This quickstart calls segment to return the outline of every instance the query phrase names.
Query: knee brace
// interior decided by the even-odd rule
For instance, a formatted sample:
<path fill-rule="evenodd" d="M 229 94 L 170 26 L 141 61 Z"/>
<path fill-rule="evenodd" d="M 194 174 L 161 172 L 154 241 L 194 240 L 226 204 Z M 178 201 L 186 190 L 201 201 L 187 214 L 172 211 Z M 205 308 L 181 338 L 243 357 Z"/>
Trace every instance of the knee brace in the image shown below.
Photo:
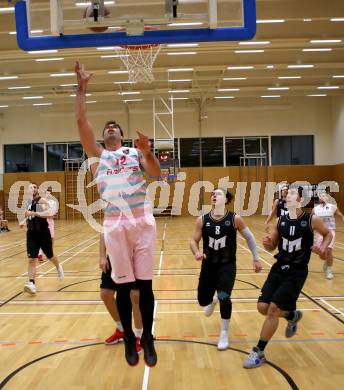
<path fill-rule="evenodd" d="M 231 318 L 232 308 L 232 304 L 230 296 L 231 295 L 226 292 L 221 290 L 218 290 L 217 294 L 218 296 L 220 307 L 221 318 L 224 319 L 229 319 Z"/>
<path fill-rule="evenodd" d="M 217 293 L 218 298 L 221 304 L 221 302 L 230 302 L 230 296 L 227 292 L 220 290 L 218 290 Z"/>

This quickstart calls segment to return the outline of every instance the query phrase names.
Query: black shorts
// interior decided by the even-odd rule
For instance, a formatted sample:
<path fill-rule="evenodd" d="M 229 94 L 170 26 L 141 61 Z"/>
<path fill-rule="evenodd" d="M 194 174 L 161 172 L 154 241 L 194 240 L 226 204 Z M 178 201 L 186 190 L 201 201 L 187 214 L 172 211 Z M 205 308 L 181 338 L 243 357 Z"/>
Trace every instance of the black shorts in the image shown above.
<path fill-rule="evenodd" d="M 100 288 L 103 289 L 107 289 L 115 291 L 113 292 L 117 291 L 118 285 L 112 278 L 111 275 L 112 270 L 110 262 L 108 258 L 108 268 L 106 273 L 102 272 L 101 277 L 101 281 Z M 137 289 L 136 283 L 134 281 L 133 285 L 133 289 Z"/>
<path fill-rule="evenodd" d="M 37 231 L 31 230 L 27 230 L 27 256 L 30 258 L 37 258 L 40 248 L 49 260 L 54 256 L 53 251 L 52 245 L 52 241 L 49 229 Z"/>
<path fill-rule="evenodd" d="M 213 263 L 207 260 L 203 260 L 200 274 L 199 278 L 198 291 L 198 300 L 201 305 L 204 306 L 211 303 L 214 295 L 216 291 L 225 291 L 230 297 L 234 285 L 236 273 L 236 263 Z"/>
<path fill-rule="evenodd" d="M 261 290 L 261 293 L 257 302 L 268 303 L 275 303 L 282 311 L 292 311 L 296 309 L 296 303 L 308 275 L 308 267 L 297 268 L 282 266 L 279 264 L 275 263 L 272 267 L 264 284 Z"/>

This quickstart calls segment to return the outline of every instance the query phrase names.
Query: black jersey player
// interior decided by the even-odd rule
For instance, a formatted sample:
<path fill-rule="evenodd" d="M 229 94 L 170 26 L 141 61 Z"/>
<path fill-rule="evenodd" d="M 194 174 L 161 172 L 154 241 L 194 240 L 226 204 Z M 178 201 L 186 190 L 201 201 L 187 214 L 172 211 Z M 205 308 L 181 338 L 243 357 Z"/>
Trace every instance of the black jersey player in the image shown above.
<path fill-rule="evenodd" d="M 38 187 L 36 183 L 30 183 L 29 189 L 32 199 L 28 202 L 27 209 L 25 213 L 27 228 L 27 245 L 28 267 L 28 274 L 29 280 L 24 287 L 24 291 L 32 294 L 36 294 L 36 287 L 35 282 L 37 259 L 40 248 L 41 248 L 46 256 L 55 266 L 57 271 L 58 278 L 61 282 L 64 278 L 64 274 L 62 266 L 53 252 L 51 235 L 48 226 L 47 217 L 51 216 L 54 212 L 50 210 L 51 206 L 46 199 L 41 197 L 38 192 Z M 25 219 L 21 224 L 22 227 L 25 222 Z"/>
<path fill-rule="evenodd" d="M 288 188 L 289 188 L 288 184 L 284 184 L 281 190 L 281 197 L 277 199 L 275 199 L 272 210 L 271 211 L 269 215 L 264 224 L 265 226 L 265 231 L 269 232 L 268 231 L 269 223 L 275 218 L 279 218 L 280 216 L 288 214 L 288 210 L 286 202 L 286 197 L 288 192 Z"/>
<path fill-rule="evenodd" d="M 285 332 L 286 337 L 291 337 L 296 333 L 298 321 L 302 318 L 302 312 L 296 309 L 296 303 L 308 274 L 308 264 L 312 251 L 319 254 L 321 258 L 325 258 L 327 248 L 332 238 L 331 232 L 327 228 L 319 217 L 305 212 L 301 209 L 302 195 L 302 187 L 287 190 L 288 192 L 286 200 L 289 214 L 280 216 L 270 234 L 264 238 L 263 245 L 267 250 L 272 251 L 278 246 L 278 252 L 275 256 L 276 260 L 271 269 L 261 291 L 257 305 L 258 311 L 266 317 L 260 335 L 259 343 L 253 349 L 244 363 L 244 368 L 251 368 L 258 367 L 265 362 L 264 349 L 278 328 L 279 316 L 287 319 L 287 326 Z M 313 230 L 322 235 L 323 241 L 320 247 L 313 245 Z"/>
<path fill-rule="evenodd" d="M 198 290 L 198 301 L 201 306 L 205 307 L 205 315 L 210 316 L 213 312 L 218 300 L 220 304 L 221 322 L 221 329 L 218 344 L 218 350 L 226 350 L 228 346 L 228 329 L 232 311 L 231 294 L 235 282 L 236 268 L 237 232 L 238 230 L 246 240 L 253 257 L 253 265 L 255 272 L 260 272 L 261 266 L 257 252 L 255 238 L 240 216 L 227 210 L 226 205 L 232 200 L 232 195 L 224 189 L 215 189 L 211 195 L 212 208 L 211 212 L 197 219 L 190 245 L 195 258 L 202 261 L 202 265 L 199 279 Z M 199 248 L 199 242 L 203 238 L 203 252 Z"/>

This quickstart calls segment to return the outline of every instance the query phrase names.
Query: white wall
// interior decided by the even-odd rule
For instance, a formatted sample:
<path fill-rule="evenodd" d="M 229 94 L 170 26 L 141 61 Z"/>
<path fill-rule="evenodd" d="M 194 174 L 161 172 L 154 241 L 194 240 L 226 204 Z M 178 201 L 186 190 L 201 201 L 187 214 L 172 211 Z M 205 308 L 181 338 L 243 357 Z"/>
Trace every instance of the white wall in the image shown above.
<path fill-rule="evenodd" d="M 343 153 L 338 153 L 343 150 L 344 142 L 342 134 L 344 126 L 344 98 L 333 101 L 329 98 L 295 98 L 293 99 L 282 99 L 277 102 L 263 102 L 255 100 L 249 106 L 241 104 L 239 100 L 226 102 L 210 102 L 204 111 L 206 118 L 202 120 L 202 129 L 200 134 L 199 109 L 193 102 L 178 101 L 176 105 L 175 122 L 175 137 L 219 136 L 268 135 L 311 134 L 315 135 L 315 165 L 326 165 L 335 163 L 343 159 Z M 49 108 L 9 108 L 3 110 L 3 117 L 0 121 L 0 140 L 1 144 L 48 142 L 77 141 L 78 136 L 72 105 L 66 106 L 56 106 Z M 89 117 L 95 128 L 97 138 L 101 138 L 102 126 L 107 119 L 114 119 L 122 125 L 126 137 L 131 138 L 135 137 L 135 129 L 140 129 L 148 135 L 153 136 L 152 107 L 148 102 L 146 107 L 134 106 L 129 112 L 124 108 L 115 109 L 97 104 L 88 107 Z M 333 127 L 335 132 L 335 137 L 338 142 L 336 156 L 333 152 Z M 0 158 L 0 173 L 3 173 L 3 158 L 1 147 Z"/>
<path fill-rule="evenodd" d="M 333 151 L 336 158 L 336 164 L 344 163 L 344 97 L 333 98 L 332 110 L 333 130 Z"/>

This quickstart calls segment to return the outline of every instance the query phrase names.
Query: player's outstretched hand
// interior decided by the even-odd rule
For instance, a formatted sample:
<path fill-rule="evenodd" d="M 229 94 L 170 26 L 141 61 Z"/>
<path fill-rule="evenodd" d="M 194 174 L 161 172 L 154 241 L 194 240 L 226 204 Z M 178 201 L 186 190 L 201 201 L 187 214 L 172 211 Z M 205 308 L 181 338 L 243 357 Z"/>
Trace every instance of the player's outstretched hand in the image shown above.
<path fill-rule="evenodd" d="M 136 131 L 138 135 L 139 138 L 135 140 L 135 147 L 141 151 L 144 156 L 151 152 L 151 143 L 148 137 L 139 131 Z"/>
<path fill-rule="evenodd" d="M 75 68 L 75 72 L 77 76 L 78 87 L 84 90 L 86 90 L 87 85 L 89 81 L 93 74 L 94 73 L 87 72 L 85 69 L 84 65 L 79 63 L 80 62 L 76 61 Z"/>

